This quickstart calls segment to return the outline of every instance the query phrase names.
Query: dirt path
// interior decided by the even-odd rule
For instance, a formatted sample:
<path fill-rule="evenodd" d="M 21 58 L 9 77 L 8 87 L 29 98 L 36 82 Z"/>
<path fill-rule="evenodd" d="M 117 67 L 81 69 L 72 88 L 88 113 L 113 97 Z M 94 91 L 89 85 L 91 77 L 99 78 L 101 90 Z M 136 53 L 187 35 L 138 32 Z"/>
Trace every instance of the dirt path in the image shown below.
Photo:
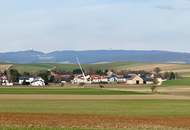
<path fill-rule="evenodd" d="M 190 96 L 172 95 L 51 95 L 33 94 L 29 95 L 19 94 L 1 94 L 0 96 L 0 100 L 134 100 L 141 100 L 152 99 L 175 100 L 190 100 Z"/>
<path fill-rule="evenodd" d="M 134 128 L 140 127 L 145 127 L 143 126 L 150 127 L 174 127 L 190 129 L 190 118 L 177 118 L 153 117 L 133 117 L 117 116 L 113 116 L 93 115 L 88 115 L 60 114 L 44 114 L 16 113 L 0 113 L 0 122 L 1 126 L 7 126 L 28 127 L 64 127 L 68 128 L 72 127 L 89 128 L 129 128 L 136 127 Z"/>

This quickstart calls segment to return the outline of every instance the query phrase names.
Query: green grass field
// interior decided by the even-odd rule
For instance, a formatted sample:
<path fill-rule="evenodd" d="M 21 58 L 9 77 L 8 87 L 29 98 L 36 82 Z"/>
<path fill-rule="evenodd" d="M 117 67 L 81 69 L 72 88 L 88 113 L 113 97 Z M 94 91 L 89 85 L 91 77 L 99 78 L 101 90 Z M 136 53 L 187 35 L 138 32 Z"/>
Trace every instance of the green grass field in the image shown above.
<path fill-rule="evenodd" d="M 94 88 L 52 88 L 34 88 L 30 87 L 24 88 L 20 88 L 14 87 L 16 88 L 0 88 L 0 94 L 56 94 L 73 95 L 126 95 L 143 94 L 147 94 L 145 93 L 135 92 L 129 91 L 109 90 Z"/>
<path fill-rule="evenodd" d="M 190 102 L 188 101 L 183 100 L 179 101 L 171 100 L 122 100 L 118 101 L 114 100 L 109 101 L 103 100 L 70 100 L 26 100 L 22 99 L 24 100 L 0 100 L 0 112 L 6 112 L 33 113 L 48 113 L 81 114 L 86 114 L 113 115 L 120 116 L 118 115 L 135 116 L 155 116 L 172 117 L 181 116 L 183 117 L 190 116 Z"/>
<path fill-rule="evenodd" d="M 79 68 L 79 66 L 75 64 L 16 64 L 11 67 L 15 69 L 16 69 L 21 73 L 25 72 L 29 72 L 34 73 L 39 71 L 53 69 L 53 68 L 58 71 L 66 71 L 71 72 L 75 69 Z M 86 64 L 82 65 L 85 70 L 94 69 L 94 70 L 101 69 L 101 70 L 106 69 L 117 69 L 115 70 L 119 69 L 124 68 L 122 69 L 127 69 L 127 67 L 135 66 L 136 65 L 140 65 L 140 63 L 126 62 L 117 62 L 113 63 L 99 64 Z"/>
<path fill-rule="evenodd" d="M 16 69 L 21 73 L 26 72 L 35 73 L 40 71 L 52 69 L 54 66 L 55 65 L 49 64 L 16 64 L 11 67 L 11 68 Z"/>
<path fill-rule="evenodd" d="M 166 81 L 162 84 L 165 86 L 190 86 L 190 78 L 181 78 L 183 79 L 171 80 Z"/>

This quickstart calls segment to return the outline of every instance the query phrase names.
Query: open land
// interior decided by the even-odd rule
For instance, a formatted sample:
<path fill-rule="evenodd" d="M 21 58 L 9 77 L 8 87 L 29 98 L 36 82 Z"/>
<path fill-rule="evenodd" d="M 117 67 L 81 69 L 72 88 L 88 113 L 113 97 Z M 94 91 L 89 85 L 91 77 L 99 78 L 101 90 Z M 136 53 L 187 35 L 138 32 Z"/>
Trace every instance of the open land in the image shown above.
<path fill-rule="evenodd" d="M 122 70 L 133 70 L 137 71 L 139 70 L 152 71 L 155 67 L 159 67 L 164 72 L 171 71 L 176 72 L 182 76 L 185 77 L 190 77 L 190 65 L 188 64 L 164 64 L 148 63 L 144 63 L 126 62 L 116 62 L 114 63 L 96 64 L 84 64 L 83 67 L 85 70 L 92 69 L 92 68 L 96 70 L 99 69 L 107 69 Z M 27 72 L 29 72 L 33 73 L 38 72 L 42 70 L 51 70 L 64 71 L 68 71 L 72 72 L 74 68 L 75 69 L 78 68 L 78 65 L 72 64 L 16 64 L 11 66 L 11 68 L 17 69 L 20 73 Z"/>
<path fill-rule="evenodd" d="M 57 88 L 0 88 L 0 91 L 7 94 L 0 94 L 0 123 L 2 128 L 30 128 L 31 130 L 39 128 L 41 129 L 46 128 L 76 128 L 73 130 L 92 129 L 114 129 L 129 129 L 140 130 L 150 129 L 163 130 L 167 129 L 176 130 L 180 129 L 182 130 L 186 130 L 190 129 L 190 100 L 189 95 L 168 94 L 169 90 L 167 87 L 162 87 L 157 90 L 163 93 L 154 95 L 150 93 L 149 88 L 145 88 L 129 87 L 127 88 L 106 88 L 102 89 L 94 88 Z M 185 90 L 186 92 L 190 89 L 187 87 L 171 87 L 175 93 L 178 90 L 182 91 Z M 103 89 L 104 93 L 98 95 L 99 91 Z M 95 91 L 90 95 L 85 95 L 90 91 Z M 67 92 L 57 93 L 58 90 Z M 67 93 L 68 90 L 73 93 L 75 94 Z M 44 89 L 46 92 L 38 90 Z M 51 90 L 52 94 L 47 93 Z M 28 94 L 27 90 L 32 92 Z M 133 91 L 136 93 L 127 93 Z M 23 92 L 26 94 L 21 94 Z M 111 92 L 111 95 L 108 93 Z M 8 90 L 12 89 L 12 91 Z"/>
<path fill-rule="evenodd" d="M 190 130 L 190 65 L 180 64 L 156 64 L 134 63 L 110 63 L 106 64 L 83 65 L 85 68 L 106 69 L 104 68 L 122 70 L 152 70 L 156 67 L 160 67 L 164 71 L 172 71 L 177 72 L 185 78 L 177 80 L 164 82 L 163 86 L 157 88 L 158 94 L 152 94 L 151 91 L 150 86 L 123 86 L 111 85 L 101 89 L 93 86 L 85 88 L 78 88 L 75 86 L 53 87 L 41 88 L 34 88 L 20 87 L 18 86 L 14 88 L 0 88 L 0 128 L 3 130 L 76 130 Z M 13 65 L 8 67 L 16 68 L 21 72 L 29 71 L 36 72 L 43 70 L 52 70 L 52 69 L 73 71 L 72 70 L 79 67 L 75 65 L 47 64 L 35 65 L 30 65 Z"/>

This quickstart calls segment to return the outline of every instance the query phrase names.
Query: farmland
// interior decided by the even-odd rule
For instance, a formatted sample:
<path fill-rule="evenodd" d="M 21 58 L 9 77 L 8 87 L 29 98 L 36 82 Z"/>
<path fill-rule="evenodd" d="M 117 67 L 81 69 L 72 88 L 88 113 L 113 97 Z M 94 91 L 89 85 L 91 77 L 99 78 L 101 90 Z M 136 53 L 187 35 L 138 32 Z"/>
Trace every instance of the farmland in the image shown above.
<path fill-rule="evenodd" d="M 189 84 L 190 65 L 180 64 L 158 64 L 119 62 L 115 63 L 97 64 L 87 65 L 83 65 L 84 69 L 104 69 L 127 70 L 143 70 L 152 71 L 155 67 L 159 67 L 164 71 L 171 71 L 178 72 L 182 78 L 177 80 L 167 81 L 161 86 L 157 88 L 158 92 L 157 94 L 152 94 L 151 91 L 150 86 L 132 86 L 115 84 L 111 85 L 105 85 L 105 88 L 98 88 L 98 85 L 84 86 L 82 87 L 69 84 L 62 87 L 57 86 L 37 87 L 16 86 L 12 87 L 0 87 L 0 128 L 6 130 L 26 130 L 24 129 L 33 130 L 186 130 L 190 129 L 190 91 Z M 30 64 L 26 65 L 22 64 L 17 64 L 10 67 L 17 69 L 20 73 L 27 72 L 35 73 L 44 70 L 72 71 L 79 66 L 71 64 Z"/>
<path fill-rule="evenodd" d="M 169 86 L 190 86 L 190 78 L 183 78 L 181 79 L 173 80 L 169 80 L 163 83 L 165 84 L 162 85 Z"/>
<path fill-rule="evenodd" d="M 98 115 L 113 116 L 142 117 L 188 117 L 190 116 L 189 107 L 190 109 L 190 104 L 188 100 L 174 101 L 176 100 L 23 100 L 16 100 L 13 99 L 9 100 L 0 100 L 0 112 L 3 113 L 29 113 L 58 114 L 91 115 Z"/>
<path fill-rule="evenodd" d="M 53 88 L 49 87 L 45 88 L 33 88 L 25 87 L 27 88 L 21 87 L 17 87 L 13 88 L 0 88 L 0 94 L 54 94 L 75 95 L 125 95 L 142 94 L 146 94 L 144 93 L 129 91 L 119 91 L 109 90 L 94 88 Z"/>
<path fill-rule="evenodd" d="M 75 127 L 76 130 L 93 128 L 99 130 L 105 129 L 114 130 L 117 128 L 118 130 L 123 129 L 127 130 L 131 128 L 135 130 L 156 129 L 160 129 L 161 130 L 167 128 L 172 130 L 185 129 L 189 128 L 190 119 L 189 118 L 190 115 L 189 110 L 190 105 L 189 101 L 183 100 L 179 101 L 173 100 L 123 100 L 89 100 L 91 101 L 84 100 L 78 101 L 80 100 L 17 100 L 13 99 L 11 100 L 0 100 L 0 123 L 2 127 L 14 127 L 25 128 L 36 127 L 41 129 L 44 128 L 60 128 L 64 127 L 68 128 Z"/>
<path fill-rule="evenodd" d="M 13 65 L 11 64 L 0 64 L 0 72 L 3 72 L 8 69 Z"/>
<path fill-rule="evenodd" d="M 0 123 L 2 128 L 14 128 L 13 130 L 17 130 L 16 128 L 28 128 L 28 130 L 45 130 L 45 128 L 60 130 L 68 130 L 62 128 L 74 128 L 70 130 L 90 130 L 88 129 L 97 130 L 126 130 L 130 129 L 139 130 L 165 130 L 163 129 L 172 130 L 185 130 L 189 128 L 190 120 L 190 113 L 189 111 L 190 105 L 189 101 L 190 99 L 189 95 L 184 96 L 168 93 L 170 87 L 162 87 L 158 89 L 162 94 L 151 95 L 149 88 L 139 88 L 135 87 L 123 88 L 106 88 L 102 89 L 98 88 L 59 88 L 55 87 L 41 88 L 27 88 L 19 87 L 17 88 L 0 88 Z M 180 91 L 189 91 L 188 87 L 182 87 Z M 178 87 L 172 87 L 173 91 L 179 91 Z"/>
<path fill-rule="evenodd" d="M 188 64 L 162 64 L 148 63 L 144 63 L 126 62 L 115 62 L 115 63 L 89 64 L 84 64 L 83 67 L 86 70 L 93 69 L 95 70 L 100 69 L 105 69 L 124 70 L 139 70 L 152 71 L 155 67 L 159 67 L 161 68 L 163 72 L 170 71 L 176 72 L 180 74 L 181 76 L 185 77 L 189 77 L 190 75 L 190 65 Z M 75 69 L 78 68 L 78 65 L 72 64 L 16 64 L 11 67 L 12 68 L 16 69 L 21 73 L 25 72 L 29 72 L 33 73 L 38 72 L 42 70 L 51 70 L 64 71 L 68 71 L 72 72 L 74 68 Z"/>

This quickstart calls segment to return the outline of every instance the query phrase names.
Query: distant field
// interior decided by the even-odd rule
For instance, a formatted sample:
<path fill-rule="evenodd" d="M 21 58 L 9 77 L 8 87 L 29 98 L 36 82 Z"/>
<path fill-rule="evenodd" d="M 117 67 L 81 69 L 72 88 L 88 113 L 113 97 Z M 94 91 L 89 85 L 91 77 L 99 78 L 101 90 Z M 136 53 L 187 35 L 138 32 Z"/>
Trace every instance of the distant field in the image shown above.
<path fill-rule="evenodd" d="M 23 72 L 36 72 L 41 70 L 45 70 L 54 69 L 58 71 L 67 71 L 71 72 L 75 69 L 79 68 L 79 66 L 75 64 L 15 64 L 15 65 L 11 67 L 15 69 L 16 69 L 20 72 L 22 73 Z M 82 65 L 85 70 L 92 69 L 96 70 L 99 69 L 115 69 L 119 67 L 126 66 L 124 67 L 131 66 L 138 64 L 139 63 L 123 62 L 117 62 L 115 63 L 98 64 L 88 64 Z"/>
<path fill-rule="evenodd" d="M 33 88 L 29 87 L 31 88 L 0 88 L 0 94 L 54 94 L 75 95 L 129 95 L 140 94 L 144 94 L 146 93 L 135 92 L 129 91 L 109 90 L 93 88 L 52 88 Z"/>
<path fill-rule="evenodd" d="M 162 84 L 165 86 L 190 86 L 190 78 L 181 78 L 183 79 L 171 80 L 166 81 Z"/>
<path fill-rule="evenodd" d="M 11 64 L 0 64 L 0 72 L 3 72 L 8 69 L 13 65 Z"/>
<path fill-rule="evenodd" d="M 45 70 L 48 70 L 54 68 L 54 65 L 48 64 L 17 64 L 15 65 L 14 65 L 10 68 L 16 69 L 21 73 L 25 72 L 29 72 L 34 73 Z"/>
<path fill-rule="evenodd" d="M 94 70 L 101 69 L 106 69 L 125 70 L 142 70 L 151 71 L 156 67 L 160 67 L 163 71 L 173 71 L 178 73 L 185 77 L 190 77 L 190 65 L 186 64 L 162 64 L 144 63 L 125 62 L 117 62 L 113 63 L 95 64 L 86 65 L 82 65 L 85 70 L 94 69 Z M 74 69 L 79 68 L 78 65 L 72 64 L 17 64 L 12 66 L 12 67 L 20 71 L 18 72 L 30 72 L 34 73 L 39 71 L 42 70 L 53 70 L 64 71 L 68 71 L 72 72 Z"/>
<path fill-rule="evenodd" d="M 190 106 L 190 102 L 187 100 L 175 101 L 177 100 L 120 100 L 122 101 L 116 100 L 111 100 L 107 101 L 101 100 L 0 100 L 0 112 L 3 113 L 7 112 L 12 113 L 52 113 L 56 114 L 60 113 L 67 114 L 85 114 L 106 115 L 122 116 L 141 117 L 152 117 L 156 116 L 161 117 L 188 117 L 190 116 L 190 112 L 189 110 Z"/>

